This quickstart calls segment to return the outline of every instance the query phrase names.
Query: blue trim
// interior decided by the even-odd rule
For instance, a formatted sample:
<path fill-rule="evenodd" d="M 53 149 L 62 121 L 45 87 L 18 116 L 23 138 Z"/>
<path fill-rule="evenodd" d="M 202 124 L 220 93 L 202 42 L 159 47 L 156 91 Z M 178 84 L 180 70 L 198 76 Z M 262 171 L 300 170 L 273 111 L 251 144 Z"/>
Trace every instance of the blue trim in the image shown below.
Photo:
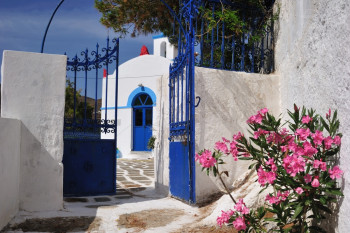
<path fill-rule="evenodd" d="M 121 107 L 117 107 L 117 109 L 128 109 L 133 107 L 125 106 L 119 106 Z M 114 107 L 107 107 L 107 111 L 108 110 L 113 110 L 116 108 Z M 99 109 L 101 110 L 106 110 L 106 108 L 102 107 L 102 108 Z M 151 105 L 154 107 L 157 105 L 155 104 Z"/>
<path fill-rule="evenodd" d="M 139 87 L 132 91 L 128 98 L 128 101 L 126 106 L 121 106 L 116 108 L 118 109 L 123 109 L 132 108 L 132 102 L 135 97 L 140 94 L 145 93 L 149 95 L 151 97 L 153 104 L 152 106 L 155 107 L 156 105 L 156 96 L 155 94 L 150 88 L 142 86 L 143 87 Z M 116 107 L 107 107 L 107 110 L 114 110 L 115 108 Z M 100 110 L 106 110 L 106 108 L 105 107 L 101 107 Z"/>
<path fill-rule="evenodd" d="M 165 37 L 163 33 L 160 34 L 152 37 L 154 39 L 164 38 Z"/>
<path fill-rule="evenodd" d="M 153 103 L 153 106 L 156 106 L 156 96 L 154 92 L 149 88 L 147 87 L 142 87 L 144 86 L 136 88 L 130 95 L 129 94 L 128 101 L 126 107 L 132 108 L 132 102 L 135 97 L 140 94 L 144 93 L 148 94 L 151 98 Z"/>

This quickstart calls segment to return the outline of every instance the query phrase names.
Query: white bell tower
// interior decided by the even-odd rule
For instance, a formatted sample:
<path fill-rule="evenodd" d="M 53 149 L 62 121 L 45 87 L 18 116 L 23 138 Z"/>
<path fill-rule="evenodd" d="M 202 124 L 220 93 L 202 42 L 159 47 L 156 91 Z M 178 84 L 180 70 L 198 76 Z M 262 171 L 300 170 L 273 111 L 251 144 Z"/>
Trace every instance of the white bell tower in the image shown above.
<path fill-rule="evenodd" d="M 166 58 L 172 60 L 177 56 L 177 50 L 169 41 L 167 37 L 165 37 L 163 33 L 162 34 L 155 36 L 153 36 L 153 45 L 154 55 L 159 56 L 165 57 Z"/>

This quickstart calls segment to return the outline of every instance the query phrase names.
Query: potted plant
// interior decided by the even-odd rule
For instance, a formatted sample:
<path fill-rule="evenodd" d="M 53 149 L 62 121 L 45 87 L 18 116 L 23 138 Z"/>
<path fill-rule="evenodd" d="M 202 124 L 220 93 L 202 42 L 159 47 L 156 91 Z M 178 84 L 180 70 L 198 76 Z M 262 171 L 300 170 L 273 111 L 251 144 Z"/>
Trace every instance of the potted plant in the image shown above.
<path fill-rule="evenodd" d="M 155 136 L 151 136 L 147 144 L 147 148 L 151 150 L 152 150 L 152 157 L 154 157 L 155 153 L 154 149 L 155 147 L 155 142 L 156 138 Z"/>

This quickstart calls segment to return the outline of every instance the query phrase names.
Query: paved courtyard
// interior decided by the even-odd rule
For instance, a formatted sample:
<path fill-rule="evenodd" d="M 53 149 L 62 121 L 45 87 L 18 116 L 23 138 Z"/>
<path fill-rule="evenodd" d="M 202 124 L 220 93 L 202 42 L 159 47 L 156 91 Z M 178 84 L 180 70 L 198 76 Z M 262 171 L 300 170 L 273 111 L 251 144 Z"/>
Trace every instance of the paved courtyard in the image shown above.
<path fill-rule="evenodd" d="M 145 188 L 154 186 L 154 159 L 153 158 L 149 159 L 117 159 L 117 189 L 123 188 L 121 189 L 136 188 Z"/>

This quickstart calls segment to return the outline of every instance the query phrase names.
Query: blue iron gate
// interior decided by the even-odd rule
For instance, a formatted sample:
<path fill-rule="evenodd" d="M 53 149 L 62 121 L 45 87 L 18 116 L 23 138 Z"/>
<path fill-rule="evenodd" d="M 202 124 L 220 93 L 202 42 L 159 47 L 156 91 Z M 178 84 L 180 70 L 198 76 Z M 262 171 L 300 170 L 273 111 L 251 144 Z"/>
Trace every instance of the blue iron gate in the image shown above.
<path fill-rule="evenodd" d="M 99 110 L 103 105 L 107 107 L 109 105 L 117 106 L 118 74 L 119 44 L 119 39 L 112 39 L 113 47 L 111 47 L 107 38 L 107 46 L 101 50 L 104 55 L 100 55 L 99 45 L 96 46 L 96 50 L 91 52 L 91 59 L 87 49 L 81 53 L 82 56 L 81 60 L 76 54 L 72 59 L 67 61 L 67 74 L 66 101 L 64 125 L 64 153 L 63 157 L 64 171 L 64 196 L 86 196 L 91 195 L 114 194 L 116 191 L 116 156 L 117 128 L 116 124 L 117 114 L 115 110 L 113 116 L 108 115 L 107 110 L 101 115 Z M 115 81 L 115 90 L 115 94 L 108 95 L 108 78 L 112 79 L 106 75 L 105 88 L 105 101 L 101 104 L 102 76 L 101 68 L 104 67 L 107 74 L 111 66 L 115 66 L 116 70 L 116 75 L 110 82 Z M 102 134 L 113 134 L 113 139 L 101 139 Z M 113 99 L 108 99 L 112 95 Z"/>
<path fill-rule="evenodd" d="M 178 16 L 168 7 L 179 25 L 178 46 L 178 54 L 170 68 L 169 81 L 169 107 L 170 143 L 169 147 L 170 193 L 173 196 L 192 203 L 196 203 L 195 192 L 195 163 L 194 159 L 195 147 L 195 116 L 194 112 L 195 92 L 194 67 L 194 22 L 197 12 L 198 1 L 190 0 L 180 2 L 180 10 Z"/>

